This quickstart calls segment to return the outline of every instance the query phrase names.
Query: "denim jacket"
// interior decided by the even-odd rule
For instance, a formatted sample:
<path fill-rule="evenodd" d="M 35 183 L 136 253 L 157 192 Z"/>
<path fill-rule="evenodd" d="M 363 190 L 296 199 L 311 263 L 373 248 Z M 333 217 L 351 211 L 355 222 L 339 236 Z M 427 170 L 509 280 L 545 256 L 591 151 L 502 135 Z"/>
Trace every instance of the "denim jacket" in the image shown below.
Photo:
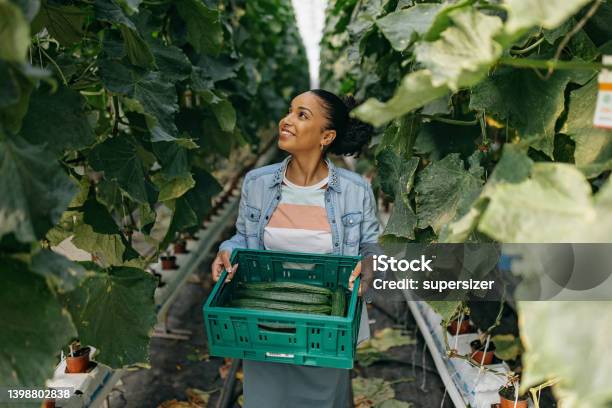
<path fill-rule="evenodd" d="M 330 160 L 326 159 L 329 172 L 329 180 L 325 195 L 325 205 L 332 236 L 333 254 L 352 256 L 360 255 L 365 257 L 381 252 L 377 242 L 380 231 L 380 226 L 376 214 L 376 204 L 370 184 L 358 174 L 335 166 Z M 234 248 L 264 249 L 263 237 L 264 229 L 281 199 L 281 186 L 285 168 L 291 157 L 289 156 L 281 162 L 252 170 L 247 173 L 243 182 L 235 235 L 221 244 L 219 250 L 225 250 L 231 253 Z"/>

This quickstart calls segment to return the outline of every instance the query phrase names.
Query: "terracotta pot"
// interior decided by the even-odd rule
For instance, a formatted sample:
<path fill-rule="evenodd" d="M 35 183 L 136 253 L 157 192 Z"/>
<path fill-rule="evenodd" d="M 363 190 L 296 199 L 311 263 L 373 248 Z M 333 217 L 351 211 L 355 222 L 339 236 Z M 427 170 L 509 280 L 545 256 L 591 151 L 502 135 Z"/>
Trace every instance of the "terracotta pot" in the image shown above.
<path fill-rule="evenodd" d="M 475 340 L 470 343 L 472 350 L 471 357 L 472 361 L 479 365 L 488 365 L 492 363 L 494 358 L 495 345 L 491 342 L 489 342 L 488 347 L 485 354 L 484 352 L 485 346 L 480 340 Z"/>
<path fill-rule="evenodd" d="M 498 392 L 500 400 L 499 408 L 527 408 L 528 404 L 527 395 L 519 396 L 515 406 L 514 387 L 507 388 L 503 387 Z"/>
<path fill-rule="evenodd" d="M 86 372 L 90 362 L 89 356 L 90 352 L 90 347 L 83 347 L 73 353 L 73 356 L 68 355 L 66 358 L 66 373 L 84 373 Z"/>
<path fill-rule="evenodd" d="M 509 400 L 503 397 L 500 397 L 500 402 L 499 407 L 502 408 L 528 408 L 528 402 L 525 398 L 524 400 L 519 399 L 516 403 L 516 406 L 514 400 Z"/>
<path fill-rule="evenodd" d="M 160 259 L 161 259 L 162 269 L 164 270 L 168 270 L 177 269 L 176 258 L 175 256 L 161 256 Z"/>
<path fill-rule="evenodd" d="M 452 335 L 472 333 L 474 330 L 470 323 L 469 318 L 465 317 L 459 326 L 459 320 L 452 320 L 447 328 L 448 333 Z"/>
<path fill-rule="evenodd" d="M 186 245 L 186 241 L 184 240 L 180 240 L 174 243 L 174 253 L 177 254 L 183 254 L 187 253 Z"/>

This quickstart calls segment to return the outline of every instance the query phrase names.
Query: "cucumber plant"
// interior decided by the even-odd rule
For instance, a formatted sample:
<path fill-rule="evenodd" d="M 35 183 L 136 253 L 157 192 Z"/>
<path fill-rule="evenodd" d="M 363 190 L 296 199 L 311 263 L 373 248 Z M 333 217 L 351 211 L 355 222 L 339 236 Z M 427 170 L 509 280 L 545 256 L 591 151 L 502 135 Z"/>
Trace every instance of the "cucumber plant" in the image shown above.
<path fill-rule="evenodd" d="M 99 349 L 98 361 L 115 367 L 148 362 L 149 334 L 156 320 L 153 293 L 158 283 L 144 268 L 180 233 L 197 230 L 221 187 L 212 175 L 236 147 L 249 143 L 255 152 L 259 143 L 257 132 L 277 120 L 292 94 L 308 89 L 307 63 L 289 0 L 189 0 L 169 1 L 77 0 L 66 2 L 54 0 L 0 1 L 0 225 L 1 327 L 0 386 L 40 386 L 51 375 L 61 349 L 76 338 Z M 75 263 L 49 249 L 67 240 L 91 256 L 92 262 Z M 160 235 L 156 233 L 160 210 L 171 213 L 170 227 Z M 153 253 L 142 253 L 133 245 L 135 235 L 155 248 Z"/>

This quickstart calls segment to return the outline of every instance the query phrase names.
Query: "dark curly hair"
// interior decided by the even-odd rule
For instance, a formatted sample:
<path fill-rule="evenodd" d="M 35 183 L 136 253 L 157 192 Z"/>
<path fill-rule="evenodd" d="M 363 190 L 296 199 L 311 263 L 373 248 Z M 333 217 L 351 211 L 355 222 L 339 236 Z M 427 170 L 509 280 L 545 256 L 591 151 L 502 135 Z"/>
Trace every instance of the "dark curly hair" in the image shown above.
<path fill-rule="evenodd" d="M 336 130 L 336 137 L 326 150 L 338 155 L 357 156 L 361 153 L 363 146 L 368 144 L 372 136 L 373 130 L 372 126 L 357 119 L 349 116 L 350 111 L 358 104 L 352 96 L 348 96 L 341 98 L 331 92 L 321 89 L 314 89 L 310 91 L 316 95 L 322 100 L 328 123 L 326 130 Z"/>

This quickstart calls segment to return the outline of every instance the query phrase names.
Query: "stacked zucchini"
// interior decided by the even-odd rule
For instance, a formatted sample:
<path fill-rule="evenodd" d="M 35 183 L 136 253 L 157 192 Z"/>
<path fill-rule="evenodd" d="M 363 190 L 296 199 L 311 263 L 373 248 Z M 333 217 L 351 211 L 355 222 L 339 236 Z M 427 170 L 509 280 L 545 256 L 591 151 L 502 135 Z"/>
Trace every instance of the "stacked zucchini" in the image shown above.
<path fill-rule="evenodd" d="M 290 282 L 260 282 L 256 283 L 239 283 L 230 303 L 232 307 L 281 311 L 339 316 L 345 316 L 346 298 L 344 290 L 340 287 L 333 291 L 327 288 L 305 284 Z"/>

